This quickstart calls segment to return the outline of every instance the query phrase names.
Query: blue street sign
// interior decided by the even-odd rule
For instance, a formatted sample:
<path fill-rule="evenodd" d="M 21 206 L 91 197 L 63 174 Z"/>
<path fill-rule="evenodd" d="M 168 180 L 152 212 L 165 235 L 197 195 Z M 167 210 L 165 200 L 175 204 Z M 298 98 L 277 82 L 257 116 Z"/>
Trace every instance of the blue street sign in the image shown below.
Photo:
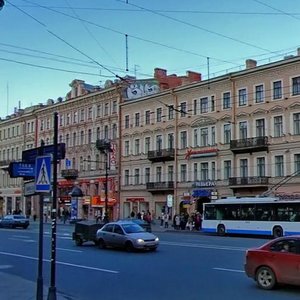
<path fill-rule="evenodd" d="M 54 145 L 46 145 L 46 146 L 35 148 L 30 149 L 23 151 L 22 152 L 22 161 L 31 162 L 29 163 L 34 163 L 38 155 L 48 155 L 53 154 L 54 150 Z M 58 143 L 57 148 L 57 159 L 60 160 L 65 158 L 65 151 L 66 153 L 65 147 L 65 143 Z"/>
<path fill-rule="evenodd" d="M 23 177 L 30 178 L 34 178 L 35 176 L 35 164 L 26 162 L 11 162 L 9 165 L 9 173 L 11 178 Z"/>
<path fill-rule="evenodd" d="M 51 191 L 51 156 L 38 156 L 36 159 L 36 163 L 35 182 L 35 191 L 38 192 L 43 192 L 47 193 Z"/>

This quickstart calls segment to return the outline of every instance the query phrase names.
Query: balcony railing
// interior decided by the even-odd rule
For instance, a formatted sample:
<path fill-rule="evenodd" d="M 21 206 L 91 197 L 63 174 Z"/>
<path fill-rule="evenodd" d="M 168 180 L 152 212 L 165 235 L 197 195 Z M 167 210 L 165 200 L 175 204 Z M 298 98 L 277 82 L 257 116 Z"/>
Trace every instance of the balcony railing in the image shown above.
<path fill-rule="evenodd" d="M 149 151 L 148 151 L 147 159 L 153 162 L 171 161 L 173 161 L 175 157 L 175 152 L 174 148 L 170 148 L 168 149 L 164 149 Z"/>
<path fill-rule="evenodd" d="M 248 153 L 260 151 L 264 151 L 268 150 L 268 139 L 267 135 L 262 137 L 258 137 L 242 139 L 235 140 L 231 140 L 230 143 L 230 150 L 235 153 Z"/>
<path fill-rule="evenodd" d="M 66 179 L 75 179 L 77 178 L 79 173 L 77 169 L 63 169 L 65 170 L 61 170 L 61 176 Z"/>
<path fill-rule="evenodd" d="M 174 182 L 172 181 L 168 181 L 166 182 L 150 182 L 146 183 L 146 189 L 150 192 L 156 192 L 165 191 L 169 191 L 174 189 Z"/>
<path fill-rule="evenodd" d="M 240 186 L 268 186 L 269 182 L 269 177 L 263 176 L 252 176 L 248 177 L 235 177 L 229 178 L 229 186 L 233 187 Z"/>

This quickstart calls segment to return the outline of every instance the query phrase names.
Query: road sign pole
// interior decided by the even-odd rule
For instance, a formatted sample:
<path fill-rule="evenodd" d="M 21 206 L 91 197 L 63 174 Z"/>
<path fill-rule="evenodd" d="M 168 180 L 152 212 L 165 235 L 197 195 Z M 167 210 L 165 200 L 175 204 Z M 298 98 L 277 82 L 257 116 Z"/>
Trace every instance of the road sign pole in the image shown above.
<path fill-rule="evenodd" d="M 39 246 L 38 253 L 38 270 L 36 298 L 38 300 L 43 300 L 43 203 L 44 197 L 43 199 L 43 194 L 39 194 L 39 218 L 40 216 L 39 223 L 39 239 L 38 248 Z M 44 142 L 42 139 L 40 148 L 42 153 L 43 150 Z"/>
<path fill-rule="evenodd" d="M 56 283 L 55 285 L 56 277 L 56 231 L 57 199 L 57 170 L 58 148 L 58 114 L 56 111 L 54 114 L 54 140 L 53 163 L 53 183 L 52 212 L 51 216 L 52 220 L 51 227 L 52 227 L 51 250 L 51 267 L 50 282 L 50 286 L 48 292 L 48 300 L 57 300 L 56 293 Z"/>

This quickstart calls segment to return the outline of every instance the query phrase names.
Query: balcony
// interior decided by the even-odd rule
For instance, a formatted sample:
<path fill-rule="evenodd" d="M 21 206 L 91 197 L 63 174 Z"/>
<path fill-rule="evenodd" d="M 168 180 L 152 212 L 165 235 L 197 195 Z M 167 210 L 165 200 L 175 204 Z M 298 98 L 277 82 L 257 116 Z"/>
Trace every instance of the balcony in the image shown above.
<path fill-rule="evenodd" d="M 66 179 L 76 179 L 78 177 L 78 173 L 79 173 L 77 169 L 63 169 L 65 170 L 61 170 L 61 176 Z"/>
<path fill-rule="evenodd" d="M 268 149 L 268 139 L 267 135 L 262 137 L 246 138 L 247 139 L 231 140 L 230 143 L 230 150 L 235 153 L 249 153 L 261 151 L 267 151 Z"/>
<path fill-rule="evenodd" d="M 171 191 L 175 190 L 174 189 L 174 182 L 172 181 L 168 181 L 166 182 L 150 182 L 146 183 L 146 188 L 148 192 L 155 193 Z"/>
<path fill-rule="evenodd" d="M 173 161 L 175 156 L 175 152 L 174 148 L 169 148 L 171 149 L 163 149 L 159 150 L 149 151 L 148 152 L 147 158 L 152 162 L 160 162 L 169 161 Z"/>
<path fill-rule="evenodd" d="M 269 183 L 269 177 L 264 176 L 258 177 L 260 176 L 252 176 L 248 177 L 233 177 L 229 178 L 229 184 L 230 188 L 256 187 L 260 187 L 264 188 L 268 187 Z"/>

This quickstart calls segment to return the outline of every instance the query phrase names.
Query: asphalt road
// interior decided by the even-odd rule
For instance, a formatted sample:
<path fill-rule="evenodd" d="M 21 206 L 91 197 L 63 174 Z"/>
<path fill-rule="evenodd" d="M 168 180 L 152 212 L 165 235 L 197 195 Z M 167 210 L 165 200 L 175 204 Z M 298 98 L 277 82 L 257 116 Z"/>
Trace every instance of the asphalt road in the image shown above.
<path fill-rule="evenodd" d="M 243 237 L 223 237 L 195 234 L 181 233 L 157 232 L 161 242 L 157 252 L 128 253 L 121 250 L 99 249 L 91 243 L 87 243 L 80 247 L 76 246 L 70 237 L 74 227 L 61 225 L 57 227 L 56 272 L 56 283 L 57 291 L 64 294 L 69 300 L 89 300 L 94 299 L 117 300 L 154 300 L 175 300 L 180 299 L 197 300 L 201 299 L 212 300 L 242 299 L 247 300 L 288 300 L 299 299 L 300 288 L 287 286 L 273 291 L 261 291 L 252 280 L 246 277 L 243 268 L 245 252 L 247 248 L 262 244 L 266 240 Z M 7 274 L 17 275 L 35 283 L 37 278 L 38 225 L 31 225 L 27 230 L 19 229 L 0 229 L 0 269 Z M 51 238 L 49 225 L 44 226 L 44 253 L 43 276 L 44 284 L 49 286 L 50 270 L 50 248 Z"/>

